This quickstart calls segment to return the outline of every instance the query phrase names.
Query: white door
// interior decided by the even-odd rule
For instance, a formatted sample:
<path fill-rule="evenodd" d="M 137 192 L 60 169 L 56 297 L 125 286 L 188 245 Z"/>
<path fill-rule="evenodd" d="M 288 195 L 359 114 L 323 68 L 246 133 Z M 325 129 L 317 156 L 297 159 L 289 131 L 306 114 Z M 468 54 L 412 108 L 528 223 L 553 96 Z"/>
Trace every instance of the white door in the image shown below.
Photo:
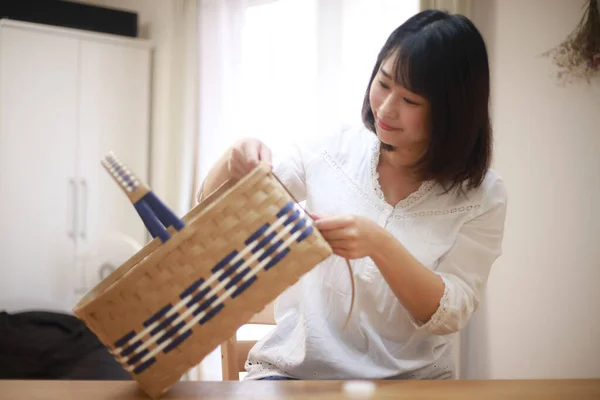
<path fill-rule="evenodd" d="M 75 173 L 77 146 L 77 65 L 78 43 L 75 39 L 12 27 L 3 26 L 1 30 L 0 53 L 0 221 L 0 309 L 11 311 L 46 308 L 70 311 L 74 300 L 73 293 L 75 273 L 75 234 L 77 227 L 74 211 L 78 193 Z"/>
<path fill-rule="evenodd" d="M 150 81 L 150 50 L 141 46 L 88 40 L 81 40 L 79 131 L 81 143 L 81 156 L 78 168 L 80 178 L 78 182 L 80 190 L 84 193 L 80 218 L 81 222 L 78 237 L 79 268 L 82 272 L 82 279 L 88 289 L 99 280 L 100 272 L 93 269 L 100 264 L 102 255 L 92 251 L 103 243 L 124 235 L 142 245 L 147 241 L 146 229 L 129 200 L 100 164 L 101 159 L 111 150 L 143 180 L 148 182 Z"/>

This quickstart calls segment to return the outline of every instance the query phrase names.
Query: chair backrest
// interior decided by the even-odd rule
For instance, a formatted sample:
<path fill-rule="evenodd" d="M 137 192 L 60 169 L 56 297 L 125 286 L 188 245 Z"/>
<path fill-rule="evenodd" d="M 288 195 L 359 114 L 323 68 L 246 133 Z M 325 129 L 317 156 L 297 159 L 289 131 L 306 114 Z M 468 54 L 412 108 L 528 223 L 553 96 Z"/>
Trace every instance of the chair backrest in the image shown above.
<path fill-rule="evenodd" d="M 245 363 L 249 352 L 256 342 L 255 340 L 247 341 L 238 341 L 235 335 L 221 345 L 221 350 L 222 372 L 223 380 L 239 380 L 239 372 L 245 372 Z M 270 303 L 263 310 L 252 317 L 248 324 L 275 325 L 274 312 L 274 303 Z"/>

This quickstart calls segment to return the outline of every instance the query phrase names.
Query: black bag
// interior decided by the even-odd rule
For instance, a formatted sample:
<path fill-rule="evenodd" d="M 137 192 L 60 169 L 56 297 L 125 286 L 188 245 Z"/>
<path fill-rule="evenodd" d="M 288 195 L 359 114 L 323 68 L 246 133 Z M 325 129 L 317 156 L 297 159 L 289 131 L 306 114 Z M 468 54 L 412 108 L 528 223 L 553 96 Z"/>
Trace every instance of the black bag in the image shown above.
<path fill-rule="evenodd" d="M 116 361 L 106 348 L 86 326 L 74 316 L 60 313 L 41 311 L 32 311 L 12 314 L 0 311 L 0 379 L 59 379 L 82 380 L 132 380 L 131 376 Z"/>

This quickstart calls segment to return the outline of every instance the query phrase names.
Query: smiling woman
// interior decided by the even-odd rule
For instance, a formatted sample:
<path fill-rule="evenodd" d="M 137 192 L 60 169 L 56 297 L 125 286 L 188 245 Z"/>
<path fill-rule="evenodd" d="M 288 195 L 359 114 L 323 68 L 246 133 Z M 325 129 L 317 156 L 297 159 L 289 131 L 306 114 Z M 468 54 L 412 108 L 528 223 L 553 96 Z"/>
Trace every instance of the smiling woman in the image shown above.
<path fill-rule="evenodd" d="M 477 308 L 492 265 L 502 252 L 507 195 L 502 179 L 490 168 L 492 135 L 489 118 L 489 71 L 485 41 L 468 18 L 431 9 L 414 15 L 392 32 L 376 57 L 364 96 L 361 125 L 305 140 L 298 134 L 288 152 L 273 151 L 256 137 L 238 140 L 220 157 L 207 176 L 201 198 L 216 189 L 227 179 L 238 179 L 251 171 L 260 161 L 272 164 L 274 172 L 298 201 L 306 201 L 306 209 L 315 218 L 315 226 L 332 247 L 334 255 L 317 266 L 278 298 L 275 311 L 277 325 L 248 353 L 246 380 L 279 377 L 302 379 L 448 379 L 454 376 L 451 334 L 462 331 Z M 351 304 L 352 280 L 346 278 L 345 259 L 352 260 L 356 297 L 349 323 L 345 323 Z M 281 99 L 294 98 L 293 91 Z"/>

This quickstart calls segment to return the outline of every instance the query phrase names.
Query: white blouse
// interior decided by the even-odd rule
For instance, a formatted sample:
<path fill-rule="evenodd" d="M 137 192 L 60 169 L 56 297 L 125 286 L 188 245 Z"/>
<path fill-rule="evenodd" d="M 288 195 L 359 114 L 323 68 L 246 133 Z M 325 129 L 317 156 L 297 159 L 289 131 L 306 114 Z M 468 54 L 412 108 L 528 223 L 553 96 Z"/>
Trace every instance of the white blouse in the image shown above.
<path fill-rule="evenodd" d="M 279 296 L 275 304 L 276 327 L 253 347 L 246 362 L 247 380 L 276 375 L 304 379 L 375 379 L 396 378 L 419 379 L 441 379 L 453 377 L 454 363 L 451 358 L 451 334 L 463 329 L 478 306 L 480 295 L 493 263 L 501 253 L 507 198 L 504 182 L 494 171 L 490 170 L 481 186 L 463 195 L 443 194 L 440 186 L 432 182 L 424 182 L 419 189 L 394 207 L 386 203 L 378 182 L 377 165 L 379 157 L 379 142 L 373 133 L 361 127 L 343 131 L 310 144 L 294 146 L 289 153 L 275 155 L 274 172 L 299 202 L 306 200 L 306 211 L 322 215 L 352 214 L 370 218 L 390 232 L 426 267 L 438 273 L 445 284 L 445 290 L 438 309 L 430 320 L 423 324 L 415 320 L 399 302 L 370 258 L 351 260 L 355 283 L 355 303 L 349 324 L 342 329 L 349 310 L 352 287 L 345 260 L 335 255 L 322 262 Z"/>

